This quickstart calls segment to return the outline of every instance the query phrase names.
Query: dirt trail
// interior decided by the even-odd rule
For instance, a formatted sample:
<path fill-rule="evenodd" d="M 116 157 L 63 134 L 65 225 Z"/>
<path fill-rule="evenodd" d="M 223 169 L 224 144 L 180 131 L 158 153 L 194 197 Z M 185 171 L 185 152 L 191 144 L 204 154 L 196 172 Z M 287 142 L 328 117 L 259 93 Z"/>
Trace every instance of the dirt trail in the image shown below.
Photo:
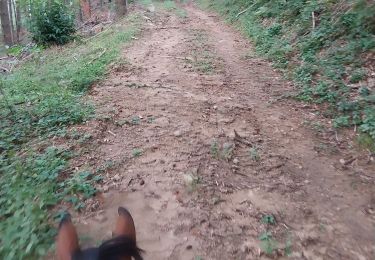
<path fill-rule="evenodd" d="M 140 247 L 146 250 L 145 259 L 232 259 L 285 258 L 288 253 L 292 259 L 375 259 L 375 222 L 374 165 L 357 156 L 349 163 L 356 153 L 340 148 L 334 153 L 317 152 L 318 137 L 304 125 L 305 120 L 317 119 L 310 108 L 284 99 L 280 101 L 280 95 L 293 88 L 265 61 L 252 55 L 252 48 L 243 37 L 216 17 L 189 4 L 183 7 L 187 12 L 188 18 L 180 18 L 172 14 L 158 13 L 144 13 L 148 20 L 141 38 L 123 52 L 127 62 L 112 71 L 106 80 L 94 87 L 92 98 L 97 105 L 99 114 L 107 116 L 108 120 L 99 124 L 103 135 L 98 136 L 96 149 L 88 157 L 98 165 L 116 164 L 115 168 L 106 170 L 100 209 L 93 208 L 93 212 L 77 218 L 81 235 L 86 232 L 88 244 L 109 238 L 117 207 L 121 205 L 129 208 L 135 219 Z M 208 53 L 212 62 L 197 72 L 195 59 Z M 266 246 L 273 252 L 268 256 L 261 252 Z M 264 234 L 262 244 L 258 237 Z"/>

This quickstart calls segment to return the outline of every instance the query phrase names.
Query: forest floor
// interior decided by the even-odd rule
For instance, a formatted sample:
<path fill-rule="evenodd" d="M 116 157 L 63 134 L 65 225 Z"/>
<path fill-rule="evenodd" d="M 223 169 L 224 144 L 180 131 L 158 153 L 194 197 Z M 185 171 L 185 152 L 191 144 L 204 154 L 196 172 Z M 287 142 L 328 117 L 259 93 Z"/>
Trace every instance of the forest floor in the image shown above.
<path fill-rule="evenodd" d="M 142 16 L 145 21 L 140 37 L 122 51 L 125 62 L 113 68 L 105 79 L 94 85 L 87 99 L 95 102 L 98 118 L 78 127 L 92 134 L 93 138 L 87 152 L 72 163 L 77 166 L 94 165 L 104 171 L 104 179 L 98 195 L 89 201 L 87 210 L 73 218 L 86 245 L 92 245 L 110 237 L 118 206 L 126 206 L 134 216 L 139 246 L 145 250 L 145 259 L 257 259 L 278 258 L 303 259 L 371 259 L 375 258 L 375 165 L 372 156 L 351 146 L 353 129 L 339 133 L 325 128 L 325 119 L 319 115 L 317 107 L 285 98 L 284 94 L 293 91 L 293 86 L 265 60 L 257 57 L 249 41 L 215 14 L 202 10 L 191 3 L 179 7 L 179 11 L 143 10 Z"/>

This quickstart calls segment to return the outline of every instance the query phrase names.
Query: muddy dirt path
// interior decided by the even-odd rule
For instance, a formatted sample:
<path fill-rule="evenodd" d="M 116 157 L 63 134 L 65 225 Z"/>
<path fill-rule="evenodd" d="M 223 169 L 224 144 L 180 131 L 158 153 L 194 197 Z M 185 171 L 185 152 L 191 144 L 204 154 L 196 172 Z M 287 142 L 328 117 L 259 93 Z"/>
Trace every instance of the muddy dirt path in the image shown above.
<path fill-rule="evenodd" d="M 141 14 L 146 23 L 142 36 L 123 52 L 123 56 L 127 61 L 115 68 L 106 80 L 94 87 L 91 97 L 97 105 L 99 114 L 107 119 L 95 125 L 102 130 L 97 137 L 95 150 L 87 157 L 97 165 L 104 165 L 105 178 L 99 198 L 101 204 L 85 215 L 77 217 L 81 234 L 87 234 L 86 241 L 92 244 L 109 237 L 118 205 L 126 206 L 134 214 L 140 247 L 146 250 L 145 259 L 234 259 L 283 258 L 288 255 L 293 259 L 373 259 L 375 255 L 375 226 L 374 164 L 350 150 L 339 147 L 329 154 L 327 147 L 317 150 L 320 141 L 311 129 L 307 128 L 304 122 L 319 119 L 313 109 L 286 99 L 280 99 L 281 94 L 293 89 L 269 63 L 255 56 L 247 40 L 217 17 L 190 4 L 183 7 L 187 12 L 187 19 L 161 12 Z M 345 137 L 334 135 L 337 139 Z"/>

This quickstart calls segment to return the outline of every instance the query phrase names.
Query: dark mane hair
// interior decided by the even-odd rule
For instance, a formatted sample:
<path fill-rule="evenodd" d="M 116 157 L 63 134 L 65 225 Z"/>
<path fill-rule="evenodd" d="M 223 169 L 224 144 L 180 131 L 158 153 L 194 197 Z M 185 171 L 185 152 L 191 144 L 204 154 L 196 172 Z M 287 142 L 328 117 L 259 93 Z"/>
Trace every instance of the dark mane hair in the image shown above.
<path fill-rule="evenodd" d="M 76 252 L 75 252 L 73 256 L 73 260 L 118 260 L 125 256 L 130 256 L 137 260 L 143 260 L 142 254 L 143 250 L 137 247 L 136 242 L 128 236 L 120 236 L 113 238 L 102 243 L 99 247 L 95 248 L 90 248 Z"/>
<path fill-rule="evenodd" d="M 131 256 L 136 260 L 143 260 L 141 254 L 143 251 L 142 249 L 138 248 L 135 241 L 127 236 L 120 236 L 113 238 L 102 243 L 99 247 L 99 253 L 98 251 L 99 256 L 98 259 L 115 260 L 119 259 L 122 256 Z"/>

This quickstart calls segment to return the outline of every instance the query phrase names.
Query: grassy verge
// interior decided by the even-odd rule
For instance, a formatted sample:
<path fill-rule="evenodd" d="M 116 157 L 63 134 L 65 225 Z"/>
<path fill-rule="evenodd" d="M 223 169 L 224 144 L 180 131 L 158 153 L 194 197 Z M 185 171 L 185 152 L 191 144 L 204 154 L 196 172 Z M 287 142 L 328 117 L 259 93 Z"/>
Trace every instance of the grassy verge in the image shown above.
<path fill-rule="evenodd" d="M 334 128 L 354 125 L 358 125 L 360 130 L 371 138 L 375 140 L 375 88 L 370 84 L 373 80 L 368 80 L 371 76 L 371 62 L 375 48 L 375 5 L 372 1 L 359 0 L 325 1 L 321 0 L 311 1 L 234 0 L 198 0 L 203 6 L 212 8 L 224 16 L 231 22 L 237 24 L 244 33 L 251 38 L 255 45 L 258 53 L 265 56 L 274 62 L 274 66 L 284 71 L 288 78 L 294 80 L 300 88 L 297 98 L 304 101 L 329 104 L 329 109 L 324 111 L 325 116 L 332 118 Z"/>
<path fill-rule="evenodd" d="M 51 248 L 55 231 L 53 227 L 58 214 L 53 214 L 50 209 L 63 200 L 83 208 L 82 200 L 95 194 L 94 182 L 98 179 L 89 172 L 69 172 L 67 168 L 69 159 L 74 156 L 73 152 L 52 144 L 51 138 L 62 134 L 68 126 L 86 121 L 95 115 L 92 105 L 83 102 L 82 97 L 93 82 L 100 79 L 104 74 L 108 65 L 117 59 L 124 44 L 130 41 L 139 29 L 139 19 L 135 16 L 130 16 L 125 20 L 113 25 L 108 29 L 91 38 L 67 45 L 62 48 L 53 48 L 35 54 L 33 58 L 20 66 L 11 74 L 1 79 L 0 106 L 0 221 L 0 259 L 30 259 L 39 258 Z"/>

